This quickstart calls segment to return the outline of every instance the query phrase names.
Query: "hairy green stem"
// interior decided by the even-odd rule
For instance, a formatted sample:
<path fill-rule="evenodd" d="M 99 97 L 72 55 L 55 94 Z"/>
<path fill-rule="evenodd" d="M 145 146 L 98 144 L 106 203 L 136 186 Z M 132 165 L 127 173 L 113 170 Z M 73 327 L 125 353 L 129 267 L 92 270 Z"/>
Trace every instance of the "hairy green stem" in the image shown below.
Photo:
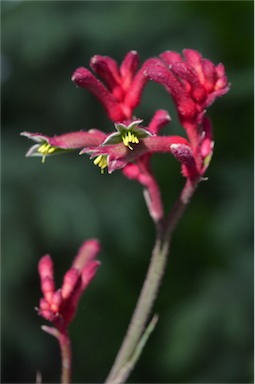
<path fill-rule="evenodd" d="M 138 343 L 134 352 L 129 359 L 122 368 L 118 371 L 117 376 L 115 376 L 114 380 L 111 381 L 111 384 L 113 384 L 124 383 L 126 379 L 127 379 L 139 358 L 151 333 L 152 333 L 158 321 L 158 315 L 154 315 L 152 319 L 147 327 Z"/>
<path fill-rule="evenodd" d="M 168 250 L 168 246 L 162 247 L 161 239 L 157 239 L 152 255 L 151 261 L 145 281 L 132 318 L 125 338 L 109 376 L 107 377 L 106 383 L 112 383 L 119 370 L 121 369 L 130 358 L 143 332 L 153 304 L 155 300 L 166 263 Z"/>
<path fill-rule="evenodd" d="M 177 224 L 193 194 L 199 181 L 197 180 L 192 182 L 187 181 L 179 198 L 173 207 L 169 215 L 164 228 L 158 227 L 156 242 L 153 250 L 151 259 L 147 274 L 135 309 L 123 342 L 110 373 L 106 380 L 106 384 L 110 384 L 113 382 L 116 384 L 123 382 L 119 373 L 130 359 L 135 350 L 138 343 L 144 331 L 147 321 L 156 298 L 165 269 L 172 234 Z M 117 377 L 120 381 L 116 380 Z"/>

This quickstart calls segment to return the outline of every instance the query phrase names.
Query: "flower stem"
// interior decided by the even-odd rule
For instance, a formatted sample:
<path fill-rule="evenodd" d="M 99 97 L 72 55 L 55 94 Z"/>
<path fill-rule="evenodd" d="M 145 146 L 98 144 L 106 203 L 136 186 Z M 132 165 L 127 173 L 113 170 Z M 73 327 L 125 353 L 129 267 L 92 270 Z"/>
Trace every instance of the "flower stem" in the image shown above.
<path fill-rule="evenodd" d="M 107 384 L 113 383 L 118 384 L 123 382 L 119 373 L 125 365 L 130 359 L 135 350 L 144 331 L 147 321 L 156 298 L 165 269 L 170 244 L 171 236 L 176 226 L 196 188 L 198 180 L 193 182 L 187 181 L 179 198 L 170 213 L 164 229 L 157 227 L 157 235 L 156 240 L 147 274 L 131 320 L 125 337 L 110 373 L 106 380 Z M 118 376 L 119 381 L 115 381 Z"/>
<path fill-rule="evenodd" d="M 61 378 L 61 384 L 70 384 L 71 382 L 71 343 L 67 330 L 63 330 L 61 331 L 55 327 L 51 327 L 44 325 L 43 324 L 42 329 L 42 330 L 49 334 L 53 336 L 58 340 L 61 352 L 62 367 Z"/>
<path fill-rule="evenodd" d="M 158 315 L 154 315 L 152 319 L 147 327 L 138 343 L 133 354 L 132 354 L 130 358 L 125 364 L 118 372 L 114 379 L 111 383 L 112 384 L 124 383 L 130 374 L 140 356 L 147 341 L 150 335 L 153 331 L 158 321 Z"/>
<path fill-rule="evenodd" d="M 71 344 L 70 339 L 67 332 L 65 333 L 59 333 L 59 337 L 58 338 L 60 346 L 61 351 L 62 363 L 61 384 L 70 384 L 71 382 Z"/>

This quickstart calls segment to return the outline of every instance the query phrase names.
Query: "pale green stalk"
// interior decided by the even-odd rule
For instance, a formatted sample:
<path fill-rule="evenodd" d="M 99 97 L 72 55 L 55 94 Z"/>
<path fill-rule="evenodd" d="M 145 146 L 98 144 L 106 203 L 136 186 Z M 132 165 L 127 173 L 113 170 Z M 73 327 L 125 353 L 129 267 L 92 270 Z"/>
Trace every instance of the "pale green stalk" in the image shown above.
<path fill-rule="evenodd" d="M 156 299 L 158 292 L 166 266 L 168 253 L 172 234 L 176 226 L 196 188 L 199 180 L 197 180 L 192 183 L 187 181 L 179 198 L 171 211 L 164 227 L 160 226 L 157 227 L 157 235 L 156 240 L 147 274 L 131 320 L 125 337 L 110 373 L 106 380 L 106 384 L 118 384 L 123 383 L 123 378 L 120 373 L 128 362 L 132 361 L 132 357 L 143 334 L 154 303 Z M 134 365 L 136 361 L 132 363 Z"/>

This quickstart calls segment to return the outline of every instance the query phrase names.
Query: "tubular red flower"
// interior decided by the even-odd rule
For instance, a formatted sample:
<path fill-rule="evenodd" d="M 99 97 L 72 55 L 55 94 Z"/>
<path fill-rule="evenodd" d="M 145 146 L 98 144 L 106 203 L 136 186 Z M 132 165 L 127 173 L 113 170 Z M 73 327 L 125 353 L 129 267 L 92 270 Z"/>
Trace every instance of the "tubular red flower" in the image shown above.
<path fill-rule="evenodd" d="M 72 132 L 58 136 L 51 137 L 38 133 L 22 132 L 21 135 L 33 140 L 37 143 L 30 148 L 25 157 L 37 156 L 42 157 L 42 161 L 44 162 L 46 157 L 54 155 L 63 153 L 67 151 L 84 148 L 82 147 L 87 146 L 97 146 L 101 144 L 107 136 L 106 134 L 96 129 L 92 129 L 88 131 L 84 131 Z"/>
<path fill-rule="evenodd" d="M 77 69 L 74 73 L 72 77 L 72 81 L 77 85 L 81 87 L 86 88 L 97 97 L 107 111 L 109 118 L 113 121 L 121 121 L 127 117 L 119 104 L 115 99 L 111 93 L 90 71 L 82 67 Z"/>
<path fill-rule="evenodd" d="M 179 136 L 152 136 L 144 139 L 138 144 L 134 146 L 132 151 L 122 143 L 115 144 L 109 145 L 104 145 L 97 147 L 86 147 L 79 153 L 83 154 L 84 153 L 91 154 L 91 158 L 101 155 L 107 155 L 107 164 L 109 173 L 122 168 L 129 163 L 134 161 L 142 156 L 146 154 L 163 153 L 172 153 L 171 148 L 171 144 L 185 144 L 188 146 L 190 145 L 186 139 Z"/>

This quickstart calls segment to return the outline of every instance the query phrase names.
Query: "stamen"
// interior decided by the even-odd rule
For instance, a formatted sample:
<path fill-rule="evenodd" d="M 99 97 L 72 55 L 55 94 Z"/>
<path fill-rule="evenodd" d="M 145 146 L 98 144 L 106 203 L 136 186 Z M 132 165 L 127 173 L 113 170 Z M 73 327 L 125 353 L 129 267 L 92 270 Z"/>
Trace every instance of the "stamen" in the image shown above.
<path fill-rule="evenodd" d="M 126 146 L 131 150 L 133 150 L 133 147 L 128 143 L 133 143 L 138 144 L 139 142 L 139 140 L 135 133 L 130 131 L 128 131 L 123 133 L 122 132 L 121 138 L 125 146 Z"/>
<path fill-rule="evenodd" d="M 42 158 L 42 163 L 45 163 L 46 155 L 48 154 L 52 154 L 57 148 L 52 146 L 48 143 L 47 142 L 43 144 L 37 149 L 38 152 L 43 155 Z"/>
<path fill-rule="evenodd" d="M 107 166 L 107 156 L 105 155 L 101 155 L 97 156 L 95 160 L 93 162 L 94 164 L 99 166 L 101 168 L 101 172 L 103 175 L 104 171 L 104 170 Z"/>
<path fill-rule="evenodd" d="M 56 149 L 55 147 L 50 147 L 52 148 L 49 148 L 48 152 L 49 154 L 53 153 Z"/>
<path fill-rule="evenodd" d="M 38 152 L 43 153 L 44 153 L 45 149 L 46 148 L 48 144 L 46 143 L 43 144 L 38 148 Z"/>
<path fill-rule="evenodd" d="M 102 156 L 103 155 L 100 155 L 97 157 L 96 158 L 93 162 L 96 166 L 97 165 L 100 163 Z"/>
<path fill-rule="evenodd" d="M 45 143 L 43 144 L 38 148 L 38 152 L 42 154 L 49 154 L 53 153 L 56 149 L 56 147 L 52 147 L 49 143 Z"/>

